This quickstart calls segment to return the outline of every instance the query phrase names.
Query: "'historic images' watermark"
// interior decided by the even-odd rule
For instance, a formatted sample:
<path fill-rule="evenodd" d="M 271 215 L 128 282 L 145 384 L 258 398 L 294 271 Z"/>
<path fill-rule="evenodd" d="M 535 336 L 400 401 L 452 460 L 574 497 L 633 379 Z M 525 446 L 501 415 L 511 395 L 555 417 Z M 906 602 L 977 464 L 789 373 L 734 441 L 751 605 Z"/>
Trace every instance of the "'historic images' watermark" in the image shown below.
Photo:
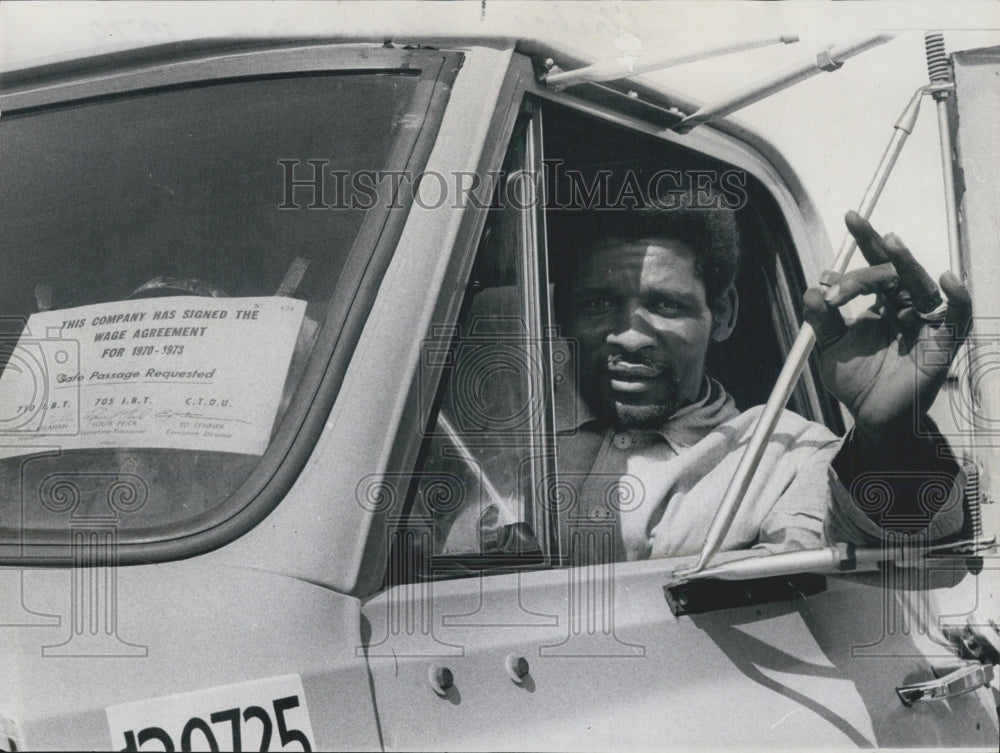
<path fill-rule="evenodd" d="M 739 209 L 748 202 L 746 173 L 741 170 L 689 170 L 661 169 L 645 175 L 633 170 L 618 174 L 606 169 L 587 172 L 565 167 L 561 159 L 542 160 L 542 170 L 535 173 L 521 170 L 507 176 L 501 171 L 488 171 L 484 174 L 470 171 L 456 171 L 446 174 L 430 171 L 369 170 L 353 171 L 335 169 L 328 159 L 283 159 L 278 162 L 281 191 L 278 208 L 284 210 L 368 210 L 377 207 L 383 195 L 389 197 L 385 209 L 400 210 L 405 208 L 400 189 L 407 189 L 416 205 L 423 209 L 453 208 L 497 209 L 505 207 L 521 210 L 540 206 L 546 209 L 594 210 L 653 209 L 668 211 L 682 208 L 698 210 Z M 534 184 L 534 191 L 522 191 L 524 180 Z M 489 200 L 484 200 L 482 188 L 491 186 Z M 384 184 L 389 191 L 379 191 Z"/>

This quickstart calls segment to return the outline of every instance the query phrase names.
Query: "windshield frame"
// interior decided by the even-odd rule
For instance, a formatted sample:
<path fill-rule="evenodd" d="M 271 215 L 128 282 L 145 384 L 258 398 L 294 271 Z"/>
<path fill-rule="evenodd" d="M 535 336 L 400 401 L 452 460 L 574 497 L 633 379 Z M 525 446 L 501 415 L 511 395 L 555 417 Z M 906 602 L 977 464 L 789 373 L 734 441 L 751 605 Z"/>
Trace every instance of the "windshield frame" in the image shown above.
<path fill-rule="evenodd" d="M 346 261 L 338 287 L 294 396 L 267 450 L 237 489 L 205 515 L 189 521 L 118 535 L 114 554 L 117 564 L 140 564 L 186 558 L 215 549 L 248 532 L 275 508 L 293 484 L 313 450 L 335 400 L 363 326 L 412 204 L 412 194 L 404 183 L 383 180 L 375 207 L 367 211 Z M 137 55 L 138 63 L 116 56 L 83 60 L 72 71 L 61 65 L 20 73 L 0 95 L 0 112 L 7 116 L 137 93 L 149 93 L 181 87 L 307 74 L 335 74 L 339 72 L 395 72 L 419 78 L 406 111 L 420 119 L 420 127 L 402 129 L 393 144 L 383 170 L 419 172 L 430 154 L 455 76 L 461 65 L 462 53 L 431 50 L 407 50 L 361 45 L 306 44 L 281 48 L 225 50 L 186 59 L 153 60 Z M 21 531 L 21 540 L 0 543 L 0 565 L 73 566 L 69 526 L 61 531 Z"/>

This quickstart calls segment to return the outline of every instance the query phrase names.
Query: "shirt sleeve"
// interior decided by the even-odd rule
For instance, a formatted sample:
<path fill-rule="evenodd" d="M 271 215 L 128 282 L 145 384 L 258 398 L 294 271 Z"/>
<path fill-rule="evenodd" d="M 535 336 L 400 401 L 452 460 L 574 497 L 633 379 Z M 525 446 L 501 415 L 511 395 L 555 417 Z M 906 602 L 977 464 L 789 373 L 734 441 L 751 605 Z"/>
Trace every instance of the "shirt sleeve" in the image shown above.
<path fill-rule="evenodd" d="M 840 541 L 862 546 L 879 546 L 889 538 L 902 534 L 921 536 L 926 543 L 938 541 L 960 534 L 964 523 L 963 502 L 966 475 L 933 421 L 925 416 L 917 430 L 894 440 L 891 452 L 876 457 L 862 452 L 852 430 L 840 440 L 819 424 L 812 424 L 787 443 L 782 463 L 795 468 L 793 477 L 760 524 L 759 537 L 753 548 L 772 553 L 820 547 Z"/>
<path fill-rule="evenodd" d="M 795 416 L 796 431 L 780 430 L 775 432 L 773 441 L 785 444 L 780 462 L 782 469 L 774 468 L 776 475 L 782 470 L 794 469 L 787 484 L 761 522 L 757 541 L 753 548 L 769 553 L 775 553 L 823 547 L 827 544 L 825 531 L 830 498 L 829 467 L 841 442 L 825 426 L 804 420 Z"/>

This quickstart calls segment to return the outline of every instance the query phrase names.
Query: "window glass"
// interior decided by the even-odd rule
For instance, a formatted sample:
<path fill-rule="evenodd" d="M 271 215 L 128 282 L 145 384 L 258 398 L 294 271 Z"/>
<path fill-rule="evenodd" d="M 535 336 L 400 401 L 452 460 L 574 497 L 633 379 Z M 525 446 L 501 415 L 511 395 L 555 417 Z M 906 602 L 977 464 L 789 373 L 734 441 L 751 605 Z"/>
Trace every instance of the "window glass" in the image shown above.
<path fill-rule="evenodd" d="M 491 209 L 481 238 L 457 325 L 436 330 L 425 344 L 423 366 L 443 366 L 436 413 L 425 439 L 424 460 L 417 474 L 409 522 L 411 532 L 422 529 L 427 537 L 424 546 L 440 557 L 468 556 L 531 557 L 541 554 L 542 545 L 536 533 L 535 487 L 541 484 L 537 466 L 542 415 L 547 408 L 543 343 L 536 337 L 538 313 L 532 313 L 533 260 L 529 251 L 535 233 L 529 221 L 535 210 L 531 197 L 531 172 L 527 154 L 530 125 L 524 120 L 515 131 L 503 168 L 495 208 Z"/>
<path fill-rule="evenodd" d="M 354 72 L 236 80 L 155 90 L 9 113 L 0 122 L 0 194 L 5 220 L 0 230 L 4 274 L 0 283 L 0 519 L 9 539 L 27 531 L 64 530 L 76 519 L 112 515 L 120 529 L 152 536 L 210 513 L 243 482 L 264 453 L 302 373 L 368 209 L 374 205 L 376 178 L 362 179 L 385 165 L 398 136 L 412 137 L 415 115 L 407 110 L 420 76 L 397 72 Z"/>

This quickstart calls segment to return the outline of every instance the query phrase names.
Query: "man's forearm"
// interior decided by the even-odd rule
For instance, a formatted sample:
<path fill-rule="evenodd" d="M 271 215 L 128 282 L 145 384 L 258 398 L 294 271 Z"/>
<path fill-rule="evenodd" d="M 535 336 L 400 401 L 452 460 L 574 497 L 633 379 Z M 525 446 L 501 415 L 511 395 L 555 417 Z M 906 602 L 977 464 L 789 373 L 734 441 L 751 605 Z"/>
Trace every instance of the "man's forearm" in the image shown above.
<path fill-rule="evenodd" d="M 875 523 L 885 530 L 914 533 L 926 529 L 934 516 L 948 505 L 961 501 L 961 490 L 954 490 L 961 469 L 948 443 L 929 417 L 923 416 L 916 430 L 912 425 L 884 432 L 876 436 L 857 427 L 853 428 L 831 465 L 858 507 Z"/>

